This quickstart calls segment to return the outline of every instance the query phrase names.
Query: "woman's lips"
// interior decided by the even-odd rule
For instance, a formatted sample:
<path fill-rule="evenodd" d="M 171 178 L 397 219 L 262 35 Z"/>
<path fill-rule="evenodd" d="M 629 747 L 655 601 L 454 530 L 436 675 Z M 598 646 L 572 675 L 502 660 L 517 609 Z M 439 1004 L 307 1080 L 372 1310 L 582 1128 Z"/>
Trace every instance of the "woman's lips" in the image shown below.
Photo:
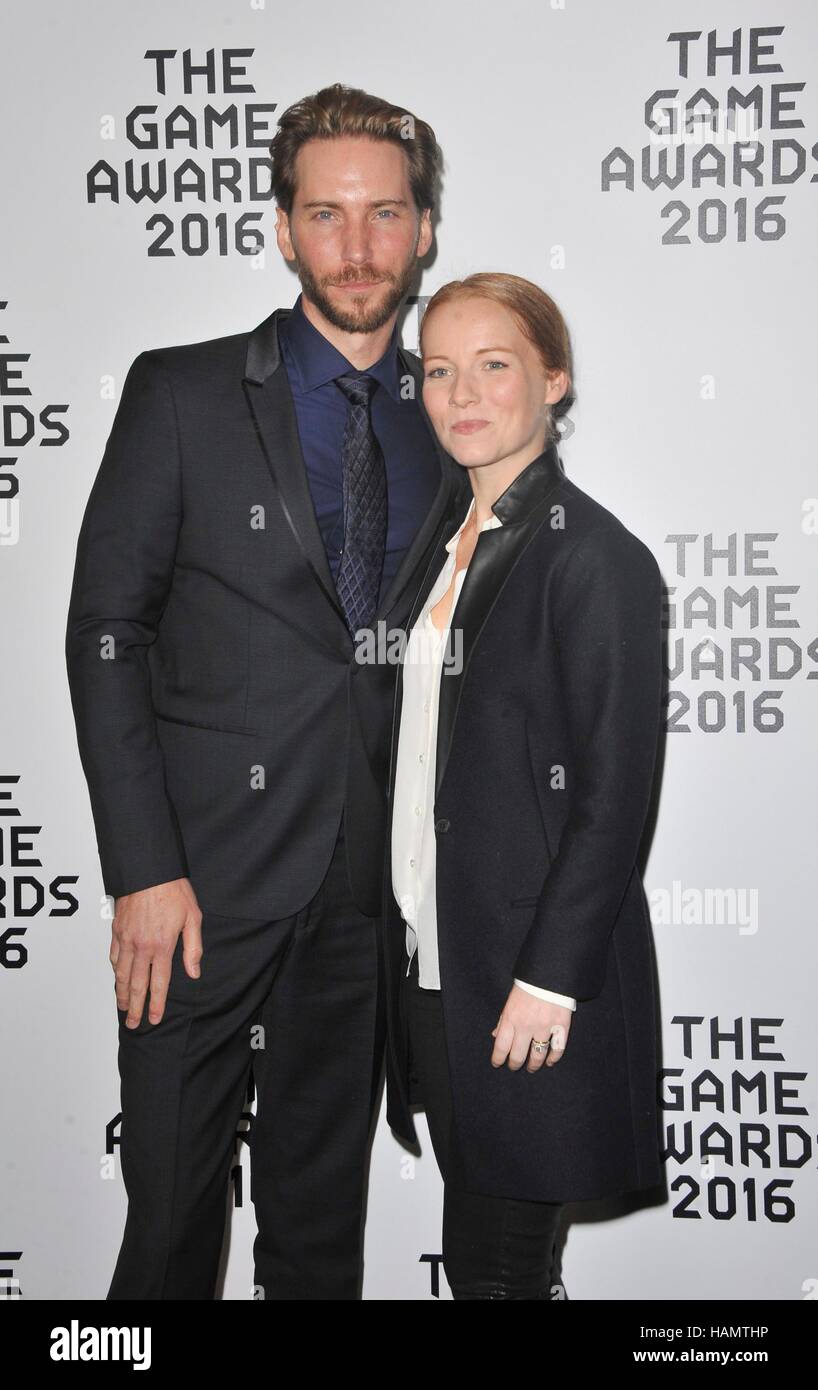
<path fill-rule="evenodd" d="M 487 426 L 489 422 L 485 420 L 470 420 L 460 422 L 452 426 L 452 431 L 462 434 L 471 434 L 476 432 Z"/>

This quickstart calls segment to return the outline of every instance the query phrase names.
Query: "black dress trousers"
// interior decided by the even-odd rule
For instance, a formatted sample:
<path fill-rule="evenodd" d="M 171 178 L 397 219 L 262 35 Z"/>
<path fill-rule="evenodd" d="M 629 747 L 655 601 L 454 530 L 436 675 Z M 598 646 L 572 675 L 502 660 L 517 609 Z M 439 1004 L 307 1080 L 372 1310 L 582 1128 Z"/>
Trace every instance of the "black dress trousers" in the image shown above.
<path fill-rule="evenodd" d="M 251 1187 L 258 1232 L 254 1247 L 254 1297 L 278 1300 L 357 1299 L 360 1295 L 364 1192 L 369 1142 L 380 1075 L 384 1028 L 379 1000 L 376 919 L 361 914 L 350 894 L 343 821 L 324 881 L 313 899 L 294 916 L 268 921 L 203 914 L 201 976 L 192 980 L 183 969 L 181 937 L 175 950 L 165 1015 L 157 1026 L 147 1022 L 147 1004 L 138 1029 L 125 1028 L 126 1012 L 119 1010 L 119 1068 L 121 1080 L 121 1167 L 129 1201 L 126 1226 L 108 1300 L 214 1299 L 224 1232 L 230 1162 L 251 1071 L 256 1085 L 256 1113 L 250 1130 Z"/>
<path fill-rule="evenodd" d="M 453 1118 L 453 1106 L 442 1005 L 442 991 L 419 987 L 417 952 L 402 979 L 400 1005 L 408 1026 L 413 1094 L 426 1113 L 431 1141 L 444 1183 L 442 1250 L 444 1269 L 454 1300 L 554 1300 L 566 1296 L 562 1285 L 554 1280 L 555 1246 L 564 1204 L 517 1199 L 512 1192 L 506 1198 L 472 1191 L 467 1186 Z M 475 1037 L 475 1048 L 482 1048 L 489 1067 L 490 1038 Z M 510 1133 L 506 1140 L 513 1146 L 516 1137 Z"/>

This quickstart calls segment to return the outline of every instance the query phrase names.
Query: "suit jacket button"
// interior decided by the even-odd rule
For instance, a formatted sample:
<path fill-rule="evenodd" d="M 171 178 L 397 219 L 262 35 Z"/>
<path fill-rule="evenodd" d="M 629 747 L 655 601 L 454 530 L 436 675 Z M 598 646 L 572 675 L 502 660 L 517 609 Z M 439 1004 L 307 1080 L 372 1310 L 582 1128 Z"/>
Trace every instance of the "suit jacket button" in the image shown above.
<path fill-rule="evenodd" d="M 435 824 L 435 829 L 443 834 L 448 831 L 450 827 L 450 821 L 444 818 L 436 821 Z"/>

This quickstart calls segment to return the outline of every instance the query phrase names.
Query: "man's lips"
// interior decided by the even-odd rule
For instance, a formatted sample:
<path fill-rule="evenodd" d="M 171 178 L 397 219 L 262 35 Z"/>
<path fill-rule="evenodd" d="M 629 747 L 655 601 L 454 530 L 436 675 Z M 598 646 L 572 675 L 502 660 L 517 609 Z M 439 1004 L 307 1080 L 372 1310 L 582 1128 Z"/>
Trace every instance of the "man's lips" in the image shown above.
<path fill-rule="evenodd" d="M 352 291 L 362 291 L 376 286 L 381 281 L 364 281 L 362 282 L 347 282 L 335 286 L 339 289 Z"/>
<path fill-rule="evenodd" d="M 476 432 L 487 426 L 490 422 L 485 420 L 477 419 L 472 420 L 462 421 L 457 423 L 452 426 L 452 431 L 461 434 L 471 434 Z"/>

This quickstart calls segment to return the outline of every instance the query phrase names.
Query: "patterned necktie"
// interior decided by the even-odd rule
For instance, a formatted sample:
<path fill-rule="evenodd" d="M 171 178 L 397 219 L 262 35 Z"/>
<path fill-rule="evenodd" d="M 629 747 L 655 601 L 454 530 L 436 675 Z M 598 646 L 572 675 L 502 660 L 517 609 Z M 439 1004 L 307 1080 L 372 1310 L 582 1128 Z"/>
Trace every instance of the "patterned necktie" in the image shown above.
<path fill-rule="evenodd" d="M 387 523 L 387 490 L 384 456 L 372 429 L 370 414 L 371 397 L 378 384 L 374 378 L 349 374 L 334 379 L 350 402 L 342 444 L 344 544 L 336 585 L 349 630 L 352 635 L 360 628 L 370 626 L 376 612 L 385 554 Z"/>

